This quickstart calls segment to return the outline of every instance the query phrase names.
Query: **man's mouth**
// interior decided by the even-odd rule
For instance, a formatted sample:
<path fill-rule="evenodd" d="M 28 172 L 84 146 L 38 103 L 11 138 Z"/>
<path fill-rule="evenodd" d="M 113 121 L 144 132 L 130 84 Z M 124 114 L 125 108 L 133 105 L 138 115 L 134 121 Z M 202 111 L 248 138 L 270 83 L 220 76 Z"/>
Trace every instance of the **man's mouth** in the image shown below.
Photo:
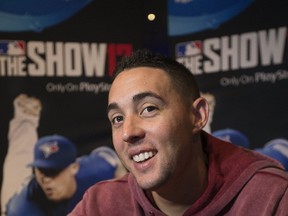
<path fill-rule="evenodd" d="M 151 151 L 147 152 L 143 152 L 139 154 L 133 156 L 133 161 L 138 162 L 136 163 L 142 162 L 148 159 L 153 157 L 155 154 Z"/>

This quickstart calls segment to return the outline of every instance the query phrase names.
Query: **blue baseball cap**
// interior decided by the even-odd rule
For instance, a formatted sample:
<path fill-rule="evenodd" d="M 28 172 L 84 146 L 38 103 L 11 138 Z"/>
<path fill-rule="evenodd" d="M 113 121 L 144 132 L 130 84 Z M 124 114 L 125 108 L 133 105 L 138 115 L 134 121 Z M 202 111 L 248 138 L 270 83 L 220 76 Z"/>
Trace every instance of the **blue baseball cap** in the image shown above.
<path fill-rule="evenodd" d="M 243 133 L 237 130 L 228 128 L 227 129 L 223 129 L 214 131 L 212 134 L 214 136 L 222 140 L 233 143 L 233 144 L 247 148 L 250 146 L 249 141 L 246 135 Z"/>
<path fill-rule="evenodd" d="M 60 170 L 65 168 L 76 160 L 77 154 L 76 146 L 70 140 L 63 136 L 57 135 L 51 135 L 49 136 L 45 136 L 39 139 L 35 145 L 34 150 L 34 160 L 31 164 L 27 165 L 35 168 L 50 169 Z"/>
<path fill-rule="evenodd" d="M 278 161 L 283 165 L 286 170 L 288 170 L 288 140 L 281 138 L 275 138 L 277 139 L 273 139 L 265 144 L 263 148 L 258 148 L 254 150 Z"/>

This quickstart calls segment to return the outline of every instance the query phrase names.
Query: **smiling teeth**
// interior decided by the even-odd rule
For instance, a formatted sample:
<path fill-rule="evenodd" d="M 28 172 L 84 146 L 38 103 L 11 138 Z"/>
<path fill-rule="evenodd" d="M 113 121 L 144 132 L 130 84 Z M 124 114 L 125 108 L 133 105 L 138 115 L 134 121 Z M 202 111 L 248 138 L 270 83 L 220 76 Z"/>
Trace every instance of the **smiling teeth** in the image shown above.
<path fill-rule="evenodd" d="M 141 162 L 148 159 L 149 158 L 153 157 L 153 153 L 151 152 L 145 152 L 141 153 L 137 155 L 133 156 L 133 160 L 136 162 Z"/>

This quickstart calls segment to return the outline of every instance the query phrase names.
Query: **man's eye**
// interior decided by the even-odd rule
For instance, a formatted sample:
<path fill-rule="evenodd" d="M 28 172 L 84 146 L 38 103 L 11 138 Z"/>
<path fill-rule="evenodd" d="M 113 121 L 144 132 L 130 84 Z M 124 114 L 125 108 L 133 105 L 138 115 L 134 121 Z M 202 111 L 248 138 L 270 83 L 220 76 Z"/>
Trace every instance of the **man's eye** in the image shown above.
<path fill-rule="evenodd" d="M 144 108 L 141 114 L 149 114 L 154 111 L 157 110 L 157 107 L 153 106 L 148 106 Z"/>
<path fill-rule="evenodd" d="M 122 120 L 123 122 L 123 117 L 121 116 L 117 116 L 113 118 L 111 122 L 113 123 L 111 124 L 116 124 L 121 122 Z"/>
<path fill-rule="evenodd" d="M 157 108 L 153 106 L 149 106 L 144 109 L 145 110 L 148 112 L 151 112 Z"/>

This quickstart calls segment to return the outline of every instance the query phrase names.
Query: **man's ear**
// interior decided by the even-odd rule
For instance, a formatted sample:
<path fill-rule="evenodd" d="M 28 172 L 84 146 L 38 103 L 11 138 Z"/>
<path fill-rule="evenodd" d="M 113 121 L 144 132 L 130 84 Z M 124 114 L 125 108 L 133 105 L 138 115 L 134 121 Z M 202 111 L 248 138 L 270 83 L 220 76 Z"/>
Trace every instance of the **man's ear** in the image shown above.
<path fill-rule="evenodd" d="M 74 175 L 75 176 L 77 174 L 79 170 L 79 163 L 77 162 L 75 162 L 71 164 L 70 163 L 70 168 L 73 176 Z"/>
<path fill-rule="evenodd" d="M 193 106 L 194 113 L 195 119 L 194 118 L 195 132 L 198 131 L 199 131 L 204 128 L 208 120 L 209 114 L 209 109 L 208 102 L 203 97 L 199 97 L 194 101 L 192 106 Z"/>

